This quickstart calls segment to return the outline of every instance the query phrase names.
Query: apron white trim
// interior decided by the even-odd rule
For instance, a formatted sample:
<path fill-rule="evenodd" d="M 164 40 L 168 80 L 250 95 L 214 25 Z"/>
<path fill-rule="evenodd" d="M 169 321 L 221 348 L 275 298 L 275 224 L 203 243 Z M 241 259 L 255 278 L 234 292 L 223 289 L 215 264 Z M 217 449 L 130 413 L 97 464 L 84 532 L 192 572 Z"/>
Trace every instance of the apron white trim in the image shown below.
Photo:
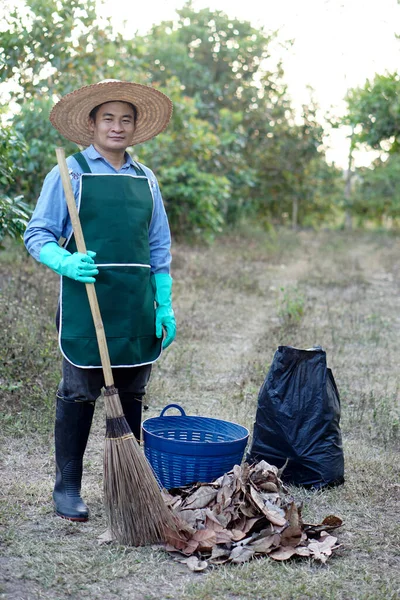
<path fill-rule="evenodd" d="M 59 348 L 63 357 L 71 364 L 77 368 L 86 369 L 93 369 L 97 368 L 102 369 L 102 365 L 90 365 L 86 366 L 78 365 L 74 363 L 67 357 L 62 348 L 61 343 L 62 319 L 62 304 L 61 300 L 62 294 L 62 289 L 63 275 L 60 278 L 60 295 L 59 299 L 60 313 L 60 320 L 58 338 Z M 133 365 L 111 365 L 111 369 L 118 368 L 131 368 L 143 366 L 150 364 L 152 364 L 158 360 L 162 354 L 163 350 L 162 345 L 161 346 L 160 354 L 152 361 L 137 364 Z"/>
<path fill-rule="evenodd" d="M 139 263 L 95 263 L 96 268 L 97 267 L 134 267 L 151 268 L 151 265 Z"/>

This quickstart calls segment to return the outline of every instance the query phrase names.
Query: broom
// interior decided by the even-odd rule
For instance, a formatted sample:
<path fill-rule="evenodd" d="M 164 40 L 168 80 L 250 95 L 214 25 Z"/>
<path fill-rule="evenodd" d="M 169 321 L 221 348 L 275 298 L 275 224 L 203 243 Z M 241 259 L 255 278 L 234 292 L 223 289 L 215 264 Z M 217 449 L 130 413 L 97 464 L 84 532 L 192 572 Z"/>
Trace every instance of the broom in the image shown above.
<path fill-rule="evenodd" d="M 104 397 L 106 412 L 106 433 L 104 453 L 104 501 L 110 529 L 113 538 L 125 545 L 139 546 L 159 542 L 179 536 L 178 532 L 179 526 L 177 518 L 164 502 L 160 489 L 150 466 L 134 436 L 125 418 L 117 389 L 115 388 L 105 333 L 94 284 L 85 284 L 96 333 L 105 383 Z M 86 254 L 86 247 L 63 148 L 57 148 L 56 153 L 66 200 L 78 251 Z"/>

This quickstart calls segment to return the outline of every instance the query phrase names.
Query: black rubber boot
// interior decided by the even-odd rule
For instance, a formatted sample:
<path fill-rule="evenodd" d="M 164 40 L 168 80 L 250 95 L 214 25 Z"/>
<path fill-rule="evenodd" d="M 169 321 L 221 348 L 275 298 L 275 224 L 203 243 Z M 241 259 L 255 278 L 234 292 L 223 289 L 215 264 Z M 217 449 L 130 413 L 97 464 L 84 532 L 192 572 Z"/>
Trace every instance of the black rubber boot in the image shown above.
<path fill-rule="evenodd" d="M 131 395 L 125 394 L 121 394 L 120 398 L 124 414 L 129 426 L 137 441 L 140 443 L 141 435 L 142 402 L 141 398 L 136 398 Z M 146 405 L 145 409 L 148 407 Z"/>
<path fill-rule="evenodd" d="M 83 457 L 86 447 L 94 412 L 94 402 L 67 402 L 61 396 L 57 395 L 55 430 L 56 479 L 53 494 L 56 515 L 74 521 L 86 521 L 89 515 L 87 507 L 80 496 L 82 475 Z"/>

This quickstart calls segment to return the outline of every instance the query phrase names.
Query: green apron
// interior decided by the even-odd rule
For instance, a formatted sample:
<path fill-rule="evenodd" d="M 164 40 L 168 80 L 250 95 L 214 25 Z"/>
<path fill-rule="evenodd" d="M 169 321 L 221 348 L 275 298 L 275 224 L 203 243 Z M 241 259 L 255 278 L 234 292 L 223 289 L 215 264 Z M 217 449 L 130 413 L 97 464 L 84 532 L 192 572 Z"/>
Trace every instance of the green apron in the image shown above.
<path fill-rule="evenodd" d="M 73 155 L 83 170 L 78 208 L 87 249 L 97 252 L 95 261 L 99 271 L 95 285 L 109 350 L 111 365 L 115 367 L 132 367 L 151 363 L 158 359 L 161 353 L 161 340 L 155 336 L 155 291 L 151 279 L 148 233 L 153 209 L 153 198 L 148 180 L 143 171 L 136 169 L 138 176 L 115 174 L 92 174 L 82 153 Z M 86 368 L 101 367 L 99 350 L 85 285 L 63 276 L 61 280 L 60 305 L 61 309 L 59 339 L 61 351 L 67 360 L 76 366 Z M 75 240 L 72 234 L 65 246 L 70 253 L 77 252 Z"/>

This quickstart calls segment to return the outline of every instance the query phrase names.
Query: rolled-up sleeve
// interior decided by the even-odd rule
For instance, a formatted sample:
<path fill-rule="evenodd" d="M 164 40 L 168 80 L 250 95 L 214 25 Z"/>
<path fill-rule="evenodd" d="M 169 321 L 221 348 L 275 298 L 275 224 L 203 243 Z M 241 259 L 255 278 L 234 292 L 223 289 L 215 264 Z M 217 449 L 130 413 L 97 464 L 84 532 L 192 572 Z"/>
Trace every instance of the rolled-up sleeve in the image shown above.
<path fill-rule="evenodd" d="M 56 165 L 46 177 L 39 197 L 35 209 L 24 234 L 24 242 L 28 251 L 35 259 L 39 261 L 40 252 L 44 244 L 51 242 L 58 242 L 60 238 L 67 238 L 71 232 L 71 224 L 58 167 Z M 79 180 L 72 180 L 72 184 L 76 200 L 79 193 Z"/>

